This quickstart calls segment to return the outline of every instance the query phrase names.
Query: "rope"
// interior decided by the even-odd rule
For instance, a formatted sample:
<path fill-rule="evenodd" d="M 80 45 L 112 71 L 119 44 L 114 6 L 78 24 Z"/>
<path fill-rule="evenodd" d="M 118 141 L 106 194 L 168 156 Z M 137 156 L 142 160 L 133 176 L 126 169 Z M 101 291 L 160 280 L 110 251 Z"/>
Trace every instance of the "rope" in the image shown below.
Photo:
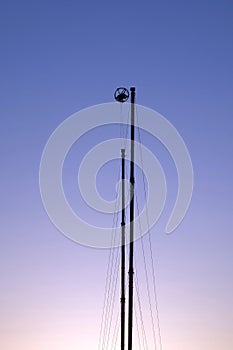
<path fill-rule="evenodd" d="M 116 294 L 116 290 L 118 278 L 118 273 L 116 277 L 119 255 L 119 247 L 116 249 L 113 248 L 115 244 L 116 236 L 116 230 L 114 230 L 118 223 L 119 219 L 119 215 L 115 214 L 120 212 L 119 211 L 120 202 L 119 201 L 115 203 L 113 222 L 111 234 L 112 236 L 111 245 L 108 262 L 107 272 L 105 285 L 104 300 L 104 304 L 102 312 L 101 325 L 98 349 L 102 350 L 107 348 L 109 344 L 112 324 L 113 315 L 114 307 L 114 303 Z M 123 140 L 122 145 L 124 144 L 124 148 L 126 148 L 127 140 L 129 125 L 129 112 L 128 115 L 127 125 L 122 123 L 123 119 L 122 107 L 121 105 L 120 114 L 120 123 L 119 132 L 121 140 Z M 113 337 L 112 341 L 114 341 L 115 334 L 116 328 L 114 328 Z M 119 173 L 118 178 L 120 178 L 120 164 L 119 167 Z M 123 126 L 125 125 L 125 133 Z M 129 189 L 127 195 L 129 197 Z"/>
<path fill-rule="evenodd" d="M 98 349 L 101 350 L 101 340 L 102 342 L 102 349 L 106 348 L 105 347 L 105 342 L 107 334 L 107 324 L 109 317 L 109 303 L 111 284 L 112 279 L 112 275 L 114 256 L 115 251 L 113 247 L 115 242 L 116 236 L 113 234 L 116 232 L 115 228 L 117 224 L 118 217 L 119 216 L 115 214 L 119 212 L 120 211 L 115 209 L 117 209 L 117 203 L 116 201 L 114 210 L 113 223 L 111 233 L 112 238 L 111 242 L 111 246 L 109 254 L 108 264 L 107 271 L 105 286 L 104 299 L 104 304 L 102 314 L 101 327 L 99 341 Z M 120 175 L 120 165 L 119 167 L 119 171 L 118 178 Z M 119 208 L 119 201 L 118 203 L 118 210 Z"/>
<path fill-rule="evenodd" d="M 150 254 L 152 269 L 153 288 L 154 294 L 155 303 L 156 315 L 158 327 L 159 342 L 160 350 L 162 350 L 162 342 L 161 331 L 159 315 L 158 307 L 157 288 L 156 284 L 155 271 L 153 255 L 152 251 L 151 232 L 149 222 L 148 205 L 146 199 L 146 188 L 145 179 L 143 175 L 143 186 L 145 199 L 146 205 L 146 214 L 148 230 L 148 237 L 150 250 Z M 139 123 L 139 120 L 137 112 L 136 113 L 137 122 L 138 128 L 138 132 L 140 148 L 140 154 L 141 162 L 143 173 L 144 173 L 143 159 L 142 156 L 141 139 Z"/>
<path fill-rule="evenodd" d="M 119 310 L 117 316 L 117 317 L 115 325 L 113 334 L 112 343 L 111 349 L 115 349 L 116 348 L 118 336 L 120 324 L 119 321 Z"/>
<path fill-rule="evenodd" d="M 147 289 L 147 292 L 149 304 L 151 317 L 152 323 L 153 338 L 155 347 L 156 350 L 156 337 L 155 330 L 154 319 L 152 309 L 151 296 L 150 294 L 149 281 L 147 267 L 146 259 L 145 254 L 144 244 L 143 242 L 143 238 L 142 236 L 140 240 L 142 249 L 144 265 L 145 269 L 145 273 Z M 139 222 L 140 232 L 142 232 L 141 222 L 139 214 L 139 208 L 138 203 L 137 196 L 135 196 L 136 197 L 137 211 L 138 209 Z"/>
<path fill-rule="evenodd" d="M 139 286 L 137 274 L 135 274 L 135 281 L 136 291 L 138 303 L 140 316 L 141 322 L 142 335 L 143 345 L 144 349 L 148 349 L 148 345 L 147 340 L 145 329 L 143 318 L 143 316 L 141 304 L 140 297 Z M 135 266 L 137 270 L 136 264 L 135 262 Z"/>
<path fill-rule="evenodd" d="M 114 307 L 114 303 L 116 300 L 115 295 L 116 297 L 116 291 L 117 283 L 119 275 L 118 273 L 116 278 L 116 276 L 117 266 L 118 268 L 119 253 L 120 249 L 118 247 L 117 252 L 117 257 L 115 262 L 114 275 L 113 274 L 115 282 L 114 286 L 112 290 L 112 298 L 110 304 L 109 310 L 110 316 L 110 320 L 108 320 L 109 326 L 108 334 L 107 339 L 107 343 L 106 347 L 108 348 L 108 346 L 110 338 L 111 329 L 113 314 Z"/>
<path fill-rule="evenodd" d="M 136 327 L 137 332 L 138 340 L 139 349 L 141 350 L 141 342 L 139 330 L 138 320 L 138 316 L 136 310 L 136 302 L 135 305 L 135 313 Z"/>

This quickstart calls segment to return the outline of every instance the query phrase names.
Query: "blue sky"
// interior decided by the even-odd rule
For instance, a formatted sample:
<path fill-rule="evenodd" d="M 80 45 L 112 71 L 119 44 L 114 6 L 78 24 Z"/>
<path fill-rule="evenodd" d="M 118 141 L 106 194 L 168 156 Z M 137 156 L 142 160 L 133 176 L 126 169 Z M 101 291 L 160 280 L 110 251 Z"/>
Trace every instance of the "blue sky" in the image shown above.
<path fill-rule="evenodd" d="M 231 349 L 233 340 L 231 327 L 233 314 L 232 255 L 232 128 L 233 94 L 232 75 L 233 71 L 232 20 L 233 4 L 229 1 L 147 1 L 109 2 L 43 1 L 0 1 L 1 70 L 0 105 L 2 126 L 1 145 L 1 206 L 2 220 L 0 265 L 1 269 L 0 298 L 1 307 L 0 326 L 0 341 L 4 350 L 27 350 L 96 349 L 98 340 L 108 252 L 84 247 L 70 241 L 58 232 L 48 219 L 41 202 L 38 181 L 40 158 L 47 139 L 56 127 L 71 114 L 86 107 L 105 102 L 112 102 L 115 88 L 122 85 L 128 87 L 134 84 L 137 88 L 137 103 L 154 109 L 166 117 L 179 131 L 186 143 L 192 159 L 195 177 L 195 184 L 192 202 L 187 215 L 175 234 L 168 237 L 163 234 L 165 217 L 158 225 L 153 241 L 156 252 L 156 266 L 163 350 L 200 350 Z M 167 175 L 172 186 L 174 170 L 170 165 Z M 173 188 L 170 196 L 176 195 Z"/>

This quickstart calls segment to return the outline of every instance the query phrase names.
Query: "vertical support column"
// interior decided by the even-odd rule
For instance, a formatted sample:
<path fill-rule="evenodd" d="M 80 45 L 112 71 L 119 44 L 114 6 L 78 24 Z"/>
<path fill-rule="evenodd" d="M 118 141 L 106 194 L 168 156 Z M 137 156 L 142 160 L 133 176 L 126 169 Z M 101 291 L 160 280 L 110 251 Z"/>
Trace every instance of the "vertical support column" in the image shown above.
<path fill-rule="evenodd" d="M 122 181 L 122 212 L 121 227 L 122 231 L 121 244 L 121 350 L 125 350 L 125 149 L 121 149 L 122 167 L 122 177 L 121 175 Z"/>
<path fill-rule="evenodd" d="M 129 293 L 128 326 L 128 350 L 132 350 L 132 342 L 133 320 L 133 291 L 134 269 L 133 257 L 134 253 L 134 187 L 135 183 L 134 172 L 134 151 L 135 129 L 134 125 L 135 123 L 135 113 L 134 109 L 135 97 L 135 87 L 130 87 L 131 95 L 131 150 L 130 173 L 130 186 L 131 184 L 130 192 L 130 196 L 131 200 L 130 205 L 130 236 L 129 269 Z"/>

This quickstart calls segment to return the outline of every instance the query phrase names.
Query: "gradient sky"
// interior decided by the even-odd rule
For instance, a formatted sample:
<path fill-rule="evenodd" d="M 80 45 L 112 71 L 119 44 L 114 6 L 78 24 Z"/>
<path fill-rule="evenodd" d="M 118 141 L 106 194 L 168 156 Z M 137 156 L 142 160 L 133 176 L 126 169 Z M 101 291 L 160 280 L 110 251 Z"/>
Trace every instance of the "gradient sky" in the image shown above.
<path fill-rule="evenodd" d="M 167 236 L 163 233 L 166 217 L 160 221 L 153 237 L 156 263 L 159 307 L 163 350 L 231 350 L 233 342 L 233 284 L 232 185 L 233 89 L 232 76 L 233 48 L 232 44 L 233 24 L 233 5 L 231 1 L 137 1 L 118 2 L 108 1 L 6 1 L 0 2 L 1 70 L 0 106 L 1 110 L 1 240 L 0 263 L 1 274 L 0 287 L 0 348 L 6 350 L 56 350 L 97 349 L 101 318 L 108 251 L 93 249 L 76 244 L 60 234 L 50 221 L 41 202 L 38 181 L 40 158 L 47 139 L 56 127 L 72 113 L 95 104 L 112 101 L 115 87 L 136 85 L 137 89 L 137 103 L 154 109 L 166 117 L 179 130 L 189 150 L 194 166 L 195 184 L 192 202 L 185 219 L 173 235 Z M 171 178 L 174 170 L 171 166 L 167 176 Z M 171 196 L 175 197 L 176 190 L 171 187 Z"/>

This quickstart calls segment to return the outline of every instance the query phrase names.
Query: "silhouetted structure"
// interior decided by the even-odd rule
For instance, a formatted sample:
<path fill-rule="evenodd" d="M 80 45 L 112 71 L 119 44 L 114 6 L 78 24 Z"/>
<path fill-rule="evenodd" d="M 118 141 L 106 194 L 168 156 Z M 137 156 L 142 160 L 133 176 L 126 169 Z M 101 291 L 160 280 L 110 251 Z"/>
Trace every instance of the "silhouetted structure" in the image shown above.
<path fill-rule="evenodd" d="M 134 272 L 134 210 L 134 187 L 135 183 L 134 170 L 134 150 L 135 128 L 134 124 L 135 114 L 134 106 L 135 102 L 135 87 L 130 87 L 131 97 L 131 138 L 130 161 L 130 204 L 130 240 L 129 263 L 129 290 L 128 313 L 128 350 L 132 350 L 132 341 L 133 319 L 133 294 Z M 122 243 L 121 284 L 121 350 L 124 350 L 125 338 L 125 227 L 125 213 L 124 208 L 125 204 L 123 191 L 124 189 L 122 186 Z M 114 96 L 117 101 L 122 103 L 128 100 L 129 95 L 129 91 L 125 88 L 120 88 L 116 89 Z M 122 179 L 125 178 L 124 167 L 124 150 L 122 150 Z"/>
<path fill-rule="evenodd" d="M 121 149 L 122 163 L 122 217 L 121 224 L 122 230 L 121 251 L 121 350 L 125 349 L 125 300 L 126 302 L 125 295 L 125 181 L 125 149 Z"/>

